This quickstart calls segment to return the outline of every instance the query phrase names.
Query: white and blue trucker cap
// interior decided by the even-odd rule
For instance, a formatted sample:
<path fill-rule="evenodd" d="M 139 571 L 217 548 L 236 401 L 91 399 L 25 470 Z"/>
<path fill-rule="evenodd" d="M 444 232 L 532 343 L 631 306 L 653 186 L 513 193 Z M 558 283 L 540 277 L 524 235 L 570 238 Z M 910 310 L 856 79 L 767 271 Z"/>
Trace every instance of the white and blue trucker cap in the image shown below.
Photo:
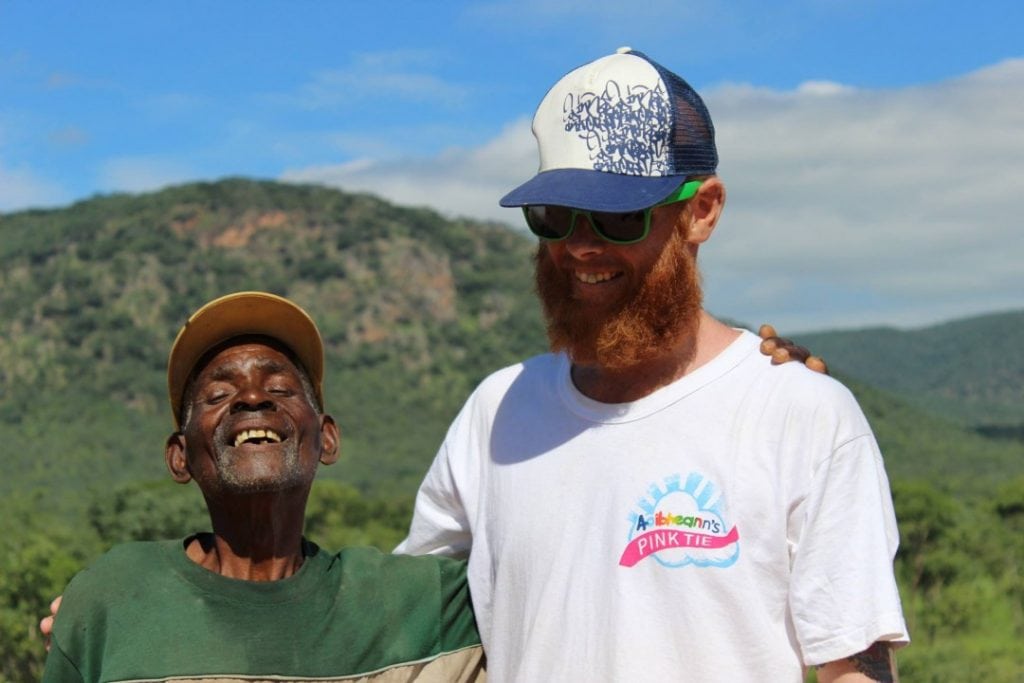
<path fill-rule="evenodd" d="M 599 58 L 568 73 L 549 90 L 535 113 L 532 129 L 539 147 L 540 165 L 538 174 L 500 199 L 500 206 L 553 205 L 601 211 L 628 212 L 650 207 L 666 197 L 690 177 L 715 174 L 718 159 L 713 124 L 704 102 L 689 84 L 642 53 L 621 47 L 615 54 Z"/>

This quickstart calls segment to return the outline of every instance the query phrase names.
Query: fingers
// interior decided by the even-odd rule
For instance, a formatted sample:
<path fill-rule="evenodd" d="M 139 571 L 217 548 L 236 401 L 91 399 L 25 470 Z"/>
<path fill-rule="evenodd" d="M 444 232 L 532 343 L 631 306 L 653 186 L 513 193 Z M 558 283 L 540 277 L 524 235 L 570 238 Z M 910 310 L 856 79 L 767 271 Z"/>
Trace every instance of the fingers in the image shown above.
<path fill-rule="evenodd" d="M 773 363 L 785 362 L 790 359 L 788 357 L 783 360 L 775 361 L 775 354 L 780 348 L 780 342 L 786 342 L 779 338 L 775 329 L 771 324 L 764 324 L 760 326 L 758 333 L 763 340 L 760 345 L 760 352 L 765 355 L 773 357 Z"/>
<path fill-rule="evenodd" d="M 809 356 L 805 361 L 805 366 L 816 372 L 823 374 L 829 374 L 827 365 L 821 357 L 813 356 Z"/>
<path fill-rule="evenodd" d="M 40 620 L 39 625 L 39 629 L 45 640 L 46 651 L 50 650 L 51 638 L 53 630 L 54 619 L 60 607 L 62 596 L 58 596 L 49 604 L 51 615 Z"/>
<path fill-rule="evenodd" d="M 52 616 L 48 616 L 39 621 L 39 629 L 44 637 L 46 651 L 50 650 L 53 627 L 53 622 L 54 620 Z"/>
<path fill-rule="evenodd" d="M 795 343 L 790 339 L 779 337 L 775 328 L 769 324 L 762 324 L 757 332 L 762 339 L 760 347 L 761 353 L 771 357 L 773 364 L 778 365 L 793 361 L 803 362 L 810 370 L 824 374 L 828 374 L 827 364 L 819 357 L 812 355 L 808 349 Z"/>
<path fill-rule="evenodd" d="M 796 344 L 788 339 L 780 338 L 778 344 L 778 348 L 773 356 L 773 361 L 780 362 L 797 361 L 803 363 L 810 356 L 810 352 L 805 348 Z M 776 361 L 775 355 L 780 355 L 781 360 Z M 785 351 L 785 355 L 779 353 L 779 351 Z"/>
<path fill-rule="evenodd" d="M 762 324 L 759 329 L 758 333 L 762 340 L 760 347 L 761 353 L 772 357 L 773 364 L 782 364 L 792 360 L 805 361 L 810 355 L 809 351 L 788 339 L 779 337 L 774 327 L 769 324 Z"/>

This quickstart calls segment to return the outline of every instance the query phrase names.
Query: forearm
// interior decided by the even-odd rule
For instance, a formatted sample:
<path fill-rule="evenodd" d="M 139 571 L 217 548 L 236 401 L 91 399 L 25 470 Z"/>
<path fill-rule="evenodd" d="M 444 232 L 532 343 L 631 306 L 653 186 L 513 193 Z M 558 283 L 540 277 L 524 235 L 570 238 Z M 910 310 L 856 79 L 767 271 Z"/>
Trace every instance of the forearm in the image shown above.
<path fill-rule="evenodd" d="M 843 660 L 839 660 L 817 667 L 817 675 L 819 683 L 860 683 L 864 682 L 895 683 L 899 681 L 893 648 L 886 642 L 875 642 L 866 650 Z"/>

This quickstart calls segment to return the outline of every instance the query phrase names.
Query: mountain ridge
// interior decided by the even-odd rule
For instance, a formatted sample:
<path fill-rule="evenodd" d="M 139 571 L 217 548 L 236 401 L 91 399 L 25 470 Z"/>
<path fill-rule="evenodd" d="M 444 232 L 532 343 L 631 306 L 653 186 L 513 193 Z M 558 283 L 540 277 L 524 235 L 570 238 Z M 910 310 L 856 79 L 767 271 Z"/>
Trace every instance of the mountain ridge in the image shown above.
<path fill-rule="evenodd" d="M 329 361 L 325 387 L 329 407 L 346 429 L 349 458 L 325 476 L 345 479 L 363 491 L 407 495 L 414 490 L 453 415 L 479 380 L 491 371 L 545 350 L 543 328 L 532 288 L 532 240 L 500 224 L 445 219 L 431 210 L 395 206 L 376 197 L 320 187 L 235 178 L 183 185 L 148 194 L 99 196 L 62 209 L 35 210 L 0 216 L 0 405 L 0 430 L 19 469 L 6 486 L 69 487 L 107 479 L 123 481 L 164 477 L 159 448 L 169 427 L 163 375 L 167 349 L 187 314 L 209 299 L 235 289 L 262 289 L 291 297 L 306 308 L 322 328 Z M 1024 312 L 979 317 L 979 321 L 1010 321 L 1011 332 L 995 333 L 977 321 L 955 321 L 919 332 L 875 329 L 798 336 L 797 340 L 828 360 L 838 376 L 853 386 L 879 432 L 898 445 L 886 451 L 894 472 L 920 472 L 913 436 L 919 423 L 978 454 L 985 470 L 1018 468 L 1017 441 L 1002 442 L 969 431 L 978 425 L 1003 425 L 1011 436 L 1024 421 L 1007 367 L 1020 368 L 1020 352 L 1001 344 L 1024 322 Z M 945 477 L 958 473 L 956 449 L 935 443 Z M 965 405 L 980 412 L 994 404 L 1002 421 L 962 419 Z M 958 352 L 968 339 L 976 339 L 972 354 Z M 938 390 L 961 392 L 946 403 Z M 973 372 L 958 369 L 969 360 Z M 886 424 L 895 415 L 900 426 Z"/>
<path fill-rule="evenodd" d="M 1024 309 L 972 316 L 918 328 L 904 330 L 888 327 L 872 327 L 849 331 L 798 335 L 796 340 L 828 358 L 834 368 L 855 376 L 864 382 L 897 394 L 930 412 L 941 414 L 963 425 L 988 428 L 1024 425 L 1024 355 L 1020 350 L 1020 340 L 1024 338 Z"/>

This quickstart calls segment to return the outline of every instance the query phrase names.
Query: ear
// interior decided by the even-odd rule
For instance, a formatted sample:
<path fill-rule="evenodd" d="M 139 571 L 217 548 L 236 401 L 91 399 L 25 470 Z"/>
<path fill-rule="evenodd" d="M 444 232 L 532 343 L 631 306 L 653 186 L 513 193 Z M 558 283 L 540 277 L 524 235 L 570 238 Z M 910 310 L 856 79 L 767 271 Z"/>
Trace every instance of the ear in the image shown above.
<path fill-rule="evenodd" d="M 680 213 L 681 220 L 688 212 L 689 216 L 689 224 L 682 227 L 686 241 L 696 245 L 707 241 L 711 236 L 724 208 L 726 196 L 725 186 L 717 176 L 711 176 L 705 180 L 694 197 L 688 201 L 689 211 Z"/>
<path fill-rule="evenodd" d="M 340 450 L 341 430 L 330 415 L 321 415 L 321 433 L 322 445 L 321 449 L 320 462 L 325 465 L 330 465 L 335 463 L 338 459 Z"/>
<path fill-rule="evenodd" d="M 192 478 L 187 462 L 185 436 L 180 432 L 176 432 L 167 438 L 165 446 L 165 461 L 168 468 L 174 481 L 184 484 L 188 483 Z"/>

